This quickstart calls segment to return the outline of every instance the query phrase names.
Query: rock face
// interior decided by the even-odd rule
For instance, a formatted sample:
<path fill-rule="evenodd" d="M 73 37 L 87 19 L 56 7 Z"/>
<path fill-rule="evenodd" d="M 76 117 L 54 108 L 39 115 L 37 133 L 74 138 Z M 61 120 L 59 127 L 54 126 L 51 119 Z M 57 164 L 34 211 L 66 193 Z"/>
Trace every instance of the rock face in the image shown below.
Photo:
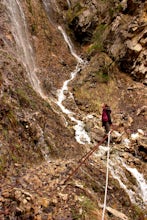
<path fill-rule="evenodd" d="M 72 1 L 71 7 L 68 11 L 66 18 L 69 27 L 73 30 L 76 41 L 80 42 L 80 44 L 90 44 L 99 41 L 99 49 L 105 50 L 109 55 L 118 65 L 121 71 L 125 72 L 132 76 L 135 80 L 143 82 L 145 85 L 147 82 L 147 68 L 146 64 L 147 52 L 146 48 L 147 42 L 146 43 L 147 35 L 147 14 L 146 16 L 147 3 L 144 1 L 127 0 L 125 1 L 98 1 L 93 0 L 89 1 L 80 1 L 80 4 L 76 1 Z M 98 42 L 97 45 L 98 48 Z"/>
<path fill-rule="evenodd" d="M 119 64 L 120 68 L 123 72 L 129 73 L 135 80 L 140 81 L 146 84 L 146 79 L 147 69 L 146 62 L 147 52 L 146 48 L 147 24 L 147 19 L 146 12 L 147 4 L 142 2 L 138 3 L 134 1 L 135 2 L 131 4 L 130 5 L 128 0 L 127 7 L 113 20 L 111 28 L 110 33 L 107 38 L 108 42 L 109 41 L 109 35 L 110 37 L 111 41 L 112 42 L 107 44 L 107 49 L 109 53 L 113 58 Z"/>
<path fill-rule="evenodd" d="M 104 24 L 110 23 L 111 19 L 111 17 L 109 13 L 109 8 L 113 7 L 114 5 L 111 1 L 107 1 L 107 2 L 91 0 L 92 1 L 80 1 L 80 3 L 77 1 L 72 1 L 71 7 L 71 11 L 69 8 L 69 12 L 67 15 L 67 20 L 69 24 L 69 26 L 74 32 L 74 36 L 75 34 L 76 41 L 78 41 L 82 44 L 85 44 L 91 42 L 93 37 L 94 32 L 95 32 L 99 25 Z"/>

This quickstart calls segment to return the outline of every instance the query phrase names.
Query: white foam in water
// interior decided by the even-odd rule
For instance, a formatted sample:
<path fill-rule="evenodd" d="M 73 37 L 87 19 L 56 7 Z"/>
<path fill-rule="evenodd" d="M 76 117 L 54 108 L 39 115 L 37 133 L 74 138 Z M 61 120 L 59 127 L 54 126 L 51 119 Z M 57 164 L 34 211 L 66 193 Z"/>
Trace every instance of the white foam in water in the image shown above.
<path fill-rule="evenodd" d="M 116 157 L 112 158 L 110 156 L 109 164 L 109 168 L 110 172 L 114 179 L 116 179 L 119 183 L 121 188 L 125 189 L 124 190 L 128 195 L 132 203 L 136 204 L 140 207 L 146 207 L 147 203 L 147 185 L 146 181 L 141 173 L 140 174 L 136 168 L 132 168 L 125 164 L 119 156 Z M 108 147 L 103 146 L 99 146 L 98 150 L 99 151 L 93 154 L 96 157 L 102 157 L 107 154 L 105 153 L 108 151 Z M 128 170 L 135 179 L 137 184 L 136 185 L 132 184 L 125 174 L 125 169 Z"/>
<path fill-rule="evenodd" d="M 131 134 L 131 139 L 133 140 L 137 140 L 139 136 L 139 134 L 138 133 L 135 133 Z"/>
<path fill-rule="evenodd" d="M 127 147 L 129 147 L 130 143 L 130 140 L 128 138 L 124 138 L 122 141 L 123 144 Z"/>
<path fill-rule="evenodd" d="M 64 38 L 64 39 L 68 45 L 71 53 L 76 59 L 78 63 L 77 64 L 76 68 L 71 74 L 70 78 L 64 82 L 62 87 L 58 92 L 58 98 L 57 103 L 58 105 L 64 113 L 68 115 L 68 116 L 71 120 L 72 121 L 76 123 L 77 124 L 73 127 L 75 131 L 75 137 L 78 143 L 83 144 L 87 143 L 90 144 L 90 138 L 84 128 L 84 126 L 85 126 L 83 122 L 75 118 L 75 113 L 71 111 L 64 107 L 63 102 L 66 98 L 65 94 L 64 96 L 65 91 L 68 91 L 68 83 L 72 80 L 73 80 L 76 75 L 80 70 L 82 66 L 80 65 L 84 65 L 84 61 L 76 54 L 73 48 L 69 38 L 67 36 L 65 32 L 61 26 L 58 26 L 58 28 L 61 32 Z"/>
<path fill-rule="evenodd" d="M 140 194 L 142 199 L 145 204 L 146 206 L 147 204 L 147 185 L 146 181 L 143 176 L 143 174 L 139 173 L 137 169 L 136 168 L 132 168 L 127 165 L 123 163 L 123 166 L 131 173 L 134 178 L 135 176 L 135 178 L 137 182 Z"/>
<path fill-rule="evenodd" d="M 126 185 L 127 181 L 127 179 L 122 168 L 115 164 L 114 166 L 113 163 L 111 163 L 110 168 L 111 175 L 112 175 L 114 179 L 118 180 L 119 184 L 120 184 L 121 188 L 125 189 L 124 190 L 128 195 L 132 203 L 136 203 L 135 194 L 135 192 L 130 189 L 128 189 Z M 115 166 L 118 166 L 117 169 L 114 169 Z"/>
<path fill-rule="evenodd" d="M 94 154 L 95 157 L 101 157 L 105 155 L 109 148 L 105 146 L 100 145 L 97 152 L 95 153 Z"/>

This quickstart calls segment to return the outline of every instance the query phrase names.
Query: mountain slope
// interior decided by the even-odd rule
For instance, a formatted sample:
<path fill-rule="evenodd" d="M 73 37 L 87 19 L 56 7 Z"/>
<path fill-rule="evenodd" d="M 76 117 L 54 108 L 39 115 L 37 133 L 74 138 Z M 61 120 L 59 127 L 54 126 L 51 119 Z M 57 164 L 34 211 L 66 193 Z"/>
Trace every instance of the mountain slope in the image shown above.
<path fill-rule="evenodd" d="M 101 219 L 105 187 L 106 167 L 106 155 L 107 149 L 106 145 L 98 147 L 98 149 L 76 173 L 70 179 L 65 185 L 65 182 L 72 170 L 79 164 L 79 160 L 103 138 L 104 132 L 101 126 L 101 106 L 104 101 L 111 105 L 113 122 L 115 131 L 112 135 L 115 145 L 111 145 L 108 196 L 106 205 L 112 207 L 105 213 L 105 219 L 124 219 L 140 220 L 146 218 L 146 150 L 146 92 L 145 71 L 133 73 L 137 69 L 141 70 L 140 62 L 144 67 L 146 49 L 145 36 L 145 11 L 146 3 L 133 1 L 90 1 L 47 1 L 31 0 L 21 1 L 11 0 L 0 2 L 0 22 L 1 26 L 0 33 L 0 77 L 1 97 L 0 126 L 1 130 L 0 139 L 1 148 L 0 169 L 2 175 L 1 182 L 0 219 L 65 219 Z M 71 72 L 75 70 L 77 62 L 57 25 L 62 25 L 75 44 L 69 42 L 78 55 L 82 54 L 83 60 L 87 60 L 74 79 L 69 83 L 68 88 L 64 93 L 66 98 L 63 103 L 65 107 L 74 112 L 77 119 L 84 122 L 84 127 L 91 139 L 91 144 L 79 144 L 75 138 L 74 122 L 61 110 L 57 103 L 58 91 L 66 80 L 70 78 Z M 14 3 L 18 6 L 14 14 L 22 17 L 21 34 L 25 28 L 24 22 L 27 26 L 28 42 L 23 34 L 24 50 L 30 48 L 33 52 L 35 67 L 29 73 L 25 58 L 19 55 L 23 53 L 16 40 L 17 36 L 10 12 L 7 6 L 7 2 Z M 140 30 L 139 23 L 131 35 L 125 34 L 128 26 L 132 27 L 138 16 L 143 22 Z M 130 44 L 137 38 L 135 49 L 125 44 L 130 36 Z M 32 77 L 37 77 L 39 89 L 32 83 Z M 136 46 L 138 42 L 143 47 L 136 54 Z M 30 64 L 31 56 L 26 56 Z M 11 6 L 14 11 L 14 5 Z M 116 28 L 111 30 L 117 24 Z M 132 133 L 135 137 L 133 140 Z M 133 79 L 129 76 L 133 75 Z"/>

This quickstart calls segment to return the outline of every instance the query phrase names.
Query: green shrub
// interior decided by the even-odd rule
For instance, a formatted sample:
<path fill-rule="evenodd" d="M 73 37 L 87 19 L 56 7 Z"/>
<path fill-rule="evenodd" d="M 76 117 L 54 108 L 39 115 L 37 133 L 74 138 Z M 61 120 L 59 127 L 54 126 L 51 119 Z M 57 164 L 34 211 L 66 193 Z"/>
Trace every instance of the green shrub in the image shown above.
<path fill-rule="evenodd" d="M 93 53 L 91 52 L 100 51 L 104 51 L 103 43 L 104 41 L 104 37 L 103 37 L 105 29 L 106 29 L 107 25 L 105 24 L 102 24 L 98 25 L 98 26 L 93 34 L 92 40 L 92 44 L 88 51 L 89 54 Z"/>
<path fill-rule="evenodd" d="M 14 112 L 12 112 L 14 111 L 10 109 L 7 115 L 7 116 L 12 127 L 16 127 L 16 126 L 18 123 L 17 118 Z"/>
<path fill-rule="evenodd" d="M 96 78 L 98 82 L 104 83 L 108 83 L 109 79 L 110 81 L 110 75 L 109 77 L 108 71 L 104 70 L 104 66 L 103 68 L 96 72 Z"/>
<path fill-rule="evenodd" d="M 19 88 L 18 90 L 17 88 L 17 92 L 16 90 L 18 97 L 19 101 L 21 106 L 29 107 L 31 104 L 31 102 L 29 98 L 28 97 L 27 93 L 25 93 L 25 91 Z"/>
<path fill-rule="evenodd" d="M 86 8 L 81 6 L 80 2 L 79 4 L 78 2 L 74 7 L 73 9 L 69 9 L 67 13 L 67 21 L 69 25 L 73 20 L 75 18 L 79 16 Z"/>

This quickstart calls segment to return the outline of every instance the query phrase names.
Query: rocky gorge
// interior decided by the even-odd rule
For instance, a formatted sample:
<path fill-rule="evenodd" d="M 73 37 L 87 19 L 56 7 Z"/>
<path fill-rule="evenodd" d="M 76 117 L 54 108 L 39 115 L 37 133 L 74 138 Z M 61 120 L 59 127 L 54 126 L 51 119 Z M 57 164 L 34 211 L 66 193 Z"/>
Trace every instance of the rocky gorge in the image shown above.
<path fill-rule="evenodd" d="M 0 185 L 0 219 L 18 219 L 53 220 L 102 219 L 104 197 L 108 147 L 106 142 L 98 145 L 105 135 L 101 123 L 101 109 L 102 103 L 108 103 L 112 108 L 113 130 L 112 135 L 113 141 L 110 145 L 109 178 L 106 212 L 103 220 L 115 220 L 119 219 L 138 220 L 145 220 L 147 216 L 147 175 L 146 171 L 147 149 L 147 106 L 146 102 L 147 66 L 147 3 L 143 0 L 115 0 L 111 1 L 103 0 L 84 0 L 80 1 L 72 0 L 63 1 L 59 0 L 0 0 L 0 93 L 1 107 L 0 116 L 0 170 L 1 174 Z M 69 180 L 65 182 L 73 170 L 77 167 L 81 160 L 95 145 L 98 149 L 93 153 Z"/>

